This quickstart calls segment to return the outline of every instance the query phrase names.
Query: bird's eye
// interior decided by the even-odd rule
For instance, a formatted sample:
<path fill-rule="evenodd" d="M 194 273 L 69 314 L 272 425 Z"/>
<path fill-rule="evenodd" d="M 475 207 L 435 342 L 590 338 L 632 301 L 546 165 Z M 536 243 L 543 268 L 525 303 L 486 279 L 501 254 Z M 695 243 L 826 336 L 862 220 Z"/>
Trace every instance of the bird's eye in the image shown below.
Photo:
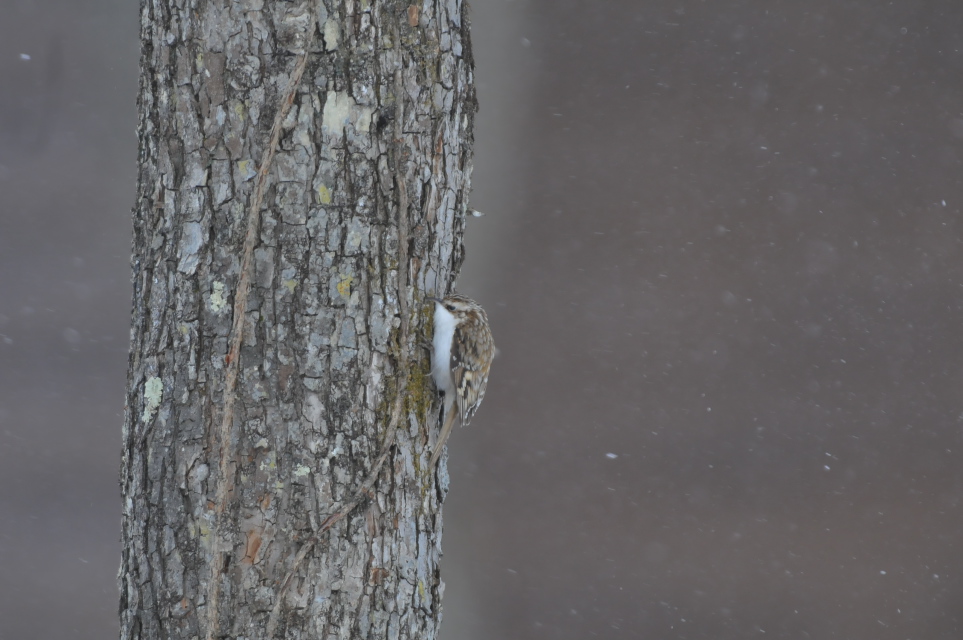
<path fill-rule="evenodd" d="M 455 311 L 455 306 L 451 304 L 444 305 L 448 311 L 453 312 Z"/>

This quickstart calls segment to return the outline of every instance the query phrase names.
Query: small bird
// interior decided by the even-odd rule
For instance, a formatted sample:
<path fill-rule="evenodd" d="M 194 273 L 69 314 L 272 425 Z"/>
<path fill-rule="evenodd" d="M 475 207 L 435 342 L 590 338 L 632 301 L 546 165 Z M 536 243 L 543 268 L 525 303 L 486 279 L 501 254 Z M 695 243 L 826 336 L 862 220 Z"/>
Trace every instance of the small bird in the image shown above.
<path fill-rule="evenodd" d="M 431 297 L 427 298 L 435 303 L 432 357 L 432 375 L 438 389 L 444 393 L 445 420 L 430 461 L 429 468 L 433 470 L 457 416 L 462 426 L 466 426 L 484 398 L 491 364 L 495 354 L 495 347 L 486 313 L 479 304 L 467 297 L 457 294 L 451 294 L 442 299 Z"/>

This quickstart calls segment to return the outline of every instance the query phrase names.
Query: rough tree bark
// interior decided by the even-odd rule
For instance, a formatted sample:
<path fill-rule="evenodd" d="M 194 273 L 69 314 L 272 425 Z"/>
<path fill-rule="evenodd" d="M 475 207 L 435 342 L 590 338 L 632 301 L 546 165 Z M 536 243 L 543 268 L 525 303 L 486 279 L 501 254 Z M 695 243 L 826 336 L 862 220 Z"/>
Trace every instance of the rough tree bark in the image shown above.
<path fill-rule="evenodd" d="M 143 0 L 137 203 L 134 208 L 133 321 L 121 478 L 124 502 L 120 613 L 122 638 L 434 638 L 440 621 L 440 507 L 448 485 L 443 465 L 436 475 L 425 468 L 437 430 L 438 408 L 424 347 L 430 312 L 422 296 L 447 291 L 462 261 L 461 243 L 470 179 L 474 94 L 467 14 L 463 1 L 320 0 L 285 2 L 254 0 Z"/>

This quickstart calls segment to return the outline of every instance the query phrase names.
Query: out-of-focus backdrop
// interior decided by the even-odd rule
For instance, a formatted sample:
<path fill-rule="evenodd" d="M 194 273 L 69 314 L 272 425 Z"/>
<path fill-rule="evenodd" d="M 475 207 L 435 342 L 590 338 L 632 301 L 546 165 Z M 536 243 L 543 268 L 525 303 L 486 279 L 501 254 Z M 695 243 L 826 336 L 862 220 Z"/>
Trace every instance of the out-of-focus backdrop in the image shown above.
<path fill-rule="evenodd" d="M 963 631 L 963 184 L 963 4 L 937 0 L 664 1 L 476 0 L 472 5 L 479 100 L 473 206 L 489 214 L 468 224 L 468 258 L 460 287 L 487 305 L 500 349 L 484 406 L 469 427 L 450 440 L 452 489 L 445 507 L 445 639 L 724 638 L 958 639 Z M 115 635 L 120 506 L 116 481 L 129 318 L 129 214 L 134 192 L 137 8 L 129 0 L 13 0 L 4 5 L 0 37 L 0 638 L 101 638 Z"/>

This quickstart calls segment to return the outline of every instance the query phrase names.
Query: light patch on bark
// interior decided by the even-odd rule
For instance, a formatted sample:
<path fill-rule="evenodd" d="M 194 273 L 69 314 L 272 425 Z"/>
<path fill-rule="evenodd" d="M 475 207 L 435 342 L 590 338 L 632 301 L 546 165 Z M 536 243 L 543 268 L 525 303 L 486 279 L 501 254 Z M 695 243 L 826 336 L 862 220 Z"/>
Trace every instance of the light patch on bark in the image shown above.
<path fill-rule="evenodd" d="M 178 270 L 186 274 L 193 274 L 197 267 L 199 258 L 198 253 L 204 241 L 204 231 L 201 225 L 195 222 L 188 222 L 183 225 L 182 232 L 180 250 L 180 261 L 178 265 Z"/>
<path fill-rule="evenodd" d="M 212 291 L 210 297 L 210 308 L 215 314 L 219 314 L 227 307 L 227 301 L 224 296 L 225 286 L 223 282 L 215 281 L 212 285 Z"/>
<path fill-rule="evenodd" d="M 163 397 L 163 383 L 161 379 L 157 377 L 151 377 L 147 379 L 144 388 L 144 408 L 142 416 L 142 421 L 146 423 L 152 419 L 155 412 L 160 405 Z"/>
<path fill-rule="evenodd" d="M 322 116 L 322 129 L 335 138 L 341 137 L 345 126 L 350 125 L 359 133 L 369 133 L 373 109 L 358 105 L 353 97 L 346 92 L 328 91 L 326 98 Z"/>
<path fill-rule="evenodd" d="M 324 22 L 323 34 L 325 49 L 327 51 L 333 51 L 337 49 L 340 41 L 340 24 L 336 19 L 332 18 Z"/>

